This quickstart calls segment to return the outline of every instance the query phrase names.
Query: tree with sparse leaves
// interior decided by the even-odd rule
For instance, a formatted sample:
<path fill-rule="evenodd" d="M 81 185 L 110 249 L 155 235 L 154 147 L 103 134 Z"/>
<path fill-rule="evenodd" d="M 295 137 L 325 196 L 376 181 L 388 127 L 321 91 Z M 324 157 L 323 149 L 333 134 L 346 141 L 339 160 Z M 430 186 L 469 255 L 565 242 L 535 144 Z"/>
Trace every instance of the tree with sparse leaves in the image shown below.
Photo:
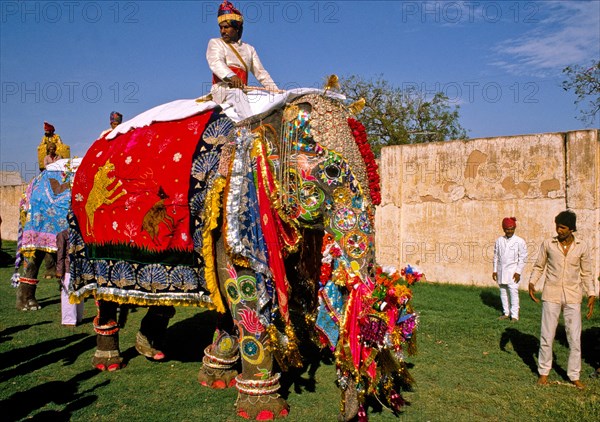
<path fill-rule="evenodd" d="M 574 65 L 568 66 L 562 70 L 567 79 L 562 82 L 562 88 L 566 91 L 573 91 L 576 95 L 575 105 L 579 108 L 581 103 L 587 101 L 587 103 L 580 111 L 580 115 L 576 118 L 591 126 L 600 114 L 600 60 L 596 60 L 591 62 L 591 66 Z"/>
<path fill-rule="evenodd" d="M 442 141 L 454 139 L 466 139 L 466 131 L 459 122 L 459 105 L 452 106 L 446 96 L 440 92 L 434 94 L 432 98 L 427 98 L 426 94 L 416 89 L 409 89 L 405 90 L 395 87 L 381 77 L 375 79 L 367 80 L 355 75 L 340 78 L 340 90 L 347 98 L 349 102 L 355 102 L 361 98 L 365 99 L 365 107 L 357 116 L 365 127 L 374 153 L 379 157 L 381 148 L 385 146 Z"/>

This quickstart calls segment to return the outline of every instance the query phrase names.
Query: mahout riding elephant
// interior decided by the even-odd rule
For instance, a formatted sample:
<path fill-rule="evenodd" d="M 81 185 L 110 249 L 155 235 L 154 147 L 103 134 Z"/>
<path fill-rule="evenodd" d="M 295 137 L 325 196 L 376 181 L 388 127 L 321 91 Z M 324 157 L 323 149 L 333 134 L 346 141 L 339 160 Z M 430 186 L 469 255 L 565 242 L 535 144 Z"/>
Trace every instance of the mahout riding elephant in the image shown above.
<path fill-rule="evenodd" d="M 362 125 L 336 95 L 318 90 L 298 90 L 270 99 L 263 113 L 234 124 L 220 108 L 190 100 L 170 103 L 144 113 L 94 143 L 82 161 L 74 186 L 71 221 L 71 296 L 75 301 L 93 293 L 101 304 L 94 326 L 99 338 L 93 364 L 100 369 L 119 369 L 121 365 L 115 311 L 120 304 L 143 305 L 155 310 L 145 316 L 135 341 L 138 352 L 156 360 L 163 359 L 164 333 L 176 306 L 205 306 L 224 315 L 211 345 L 206 348 L 198 378 L 201 384 L 216 389 L 235 386 L 238 390 L 237 415 L 263 421 L 289 415 L 288 404 L 279 394 L 281 375 L 275 369 L 303 365 L 294 324 L 312 328 L 320 344 L 334 351 L 342 397 L 340 419 L 366 416 L 363 404 L 368 394 L 376 394 L 397 411 L 402 403 L 400 388 L 410 380 L 405 363 L 417 317 L 410 305 L 410 285 L 422 276 L 408 267 L 403 274 L 376 266 L 374 244 L 374 206 L 380 202 L 377 167 Z M 306 319 L 294 318 L 294 304 L 299 304 Z M 294 297 L 297 291 L 308 293 L 305 298 Z"/>
<path fill-rule="evenodd" d="M 48 254 L 56 255 L 57 247 L 56 236 L 59 232 L 68 228 L 67 217 L 71 200 L 71 192 L 70 188 L 73 176 L 80 159 L 62 159 L 50 165 L 30 182 L 22 196 L 19 206 L 19 224 L 15 265 L 15 272 L 12 278 L 13 286 L 17 288 L 16 299 L 16 309 L 21 310 L 39 310 L 41 307 L 35 296 L 40 268 Z"/>

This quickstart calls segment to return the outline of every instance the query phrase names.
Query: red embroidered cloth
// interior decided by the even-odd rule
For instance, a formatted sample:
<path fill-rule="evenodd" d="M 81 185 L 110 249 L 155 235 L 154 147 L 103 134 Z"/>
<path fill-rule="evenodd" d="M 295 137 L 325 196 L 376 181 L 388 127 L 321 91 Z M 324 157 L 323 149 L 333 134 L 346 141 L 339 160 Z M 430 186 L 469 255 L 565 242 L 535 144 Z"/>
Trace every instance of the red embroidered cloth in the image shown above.
<path fill-rule="evenodd" d="M 193 248 L 189 210 L 190 173 L 194 151 L 212 113 L 204 113 L 180 121 L 160 122 L 119 136 L 112 140 L 98 139 L 86 154 L 76 176 L 78 180 L 72 191 L 72 207 L 85 244 L 131 246 L 150 252 L 164 252 L 168 250 L 191 252 Z"/>

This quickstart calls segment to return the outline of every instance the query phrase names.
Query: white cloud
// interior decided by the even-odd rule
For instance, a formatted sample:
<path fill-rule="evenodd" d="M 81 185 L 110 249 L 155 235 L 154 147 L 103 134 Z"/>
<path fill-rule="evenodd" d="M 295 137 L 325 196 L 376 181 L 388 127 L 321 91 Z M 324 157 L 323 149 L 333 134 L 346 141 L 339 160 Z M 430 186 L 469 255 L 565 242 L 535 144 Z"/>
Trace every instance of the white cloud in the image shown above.
<path fill-rule="evenodd" d="M 555 73 L 570 64 L 577 64 L 586 63 L 600 56 L 600 3 L 596 1 L 575 1 L 571 2 L 551 1 L 551 2 L 538 2 L 540 19 L 535 28 L 525 32 L 521 36 L 505 40 L 494 47 L 495 59 L 491 63 L 515 74 L 541 74 Z"/>

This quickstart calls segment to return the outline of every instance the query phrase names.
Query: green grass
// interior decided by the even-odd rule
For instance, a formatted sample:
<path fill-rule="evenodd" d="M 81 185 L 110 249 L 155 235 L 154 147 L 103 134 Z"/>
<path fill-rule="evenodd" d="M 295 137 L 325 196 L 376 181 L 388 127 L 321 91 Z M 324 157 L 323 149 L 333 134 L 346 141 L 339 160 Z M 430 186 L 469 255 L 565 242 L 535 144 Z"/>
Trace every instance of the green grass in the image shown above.
<path fill-rule="evenodd" d="M 14 309 L 15 291 L 10 285 L 11 268 L 0 268 L 0 415 L 1 420 L 146 421 L 239 421 L 234 412 L 235 390 L 215 391 L 200 386 L 196 379 L 204 347 L 209 343 L 215 323 L 215 314 L 190 308 L 179 308 L 169 327 L 169 362 L 153 363 L 138 355 L 134 348 L 135 334 L 145 310 L 140 308 L 130 313 L 127 326 L 121 332 L 121 350 L 127 362 L 127 368 L 114 373 L 98 372 L 90 366 L 95 344 L 91 322 L 95 314 L 94 300 L 86 300 L 84 325 L 71 329 L 60 326 L 60 299 L 56 280 L 42 280 L 37 296 L 44 308 L 35 312 L 20 312 Z M 564 332 L 561 325 L 554 347 L 556 362 L 549 387 L 539 387 L 535 385 L 541 307 L 530 301 L 525 292 L 521 292 L 521 320 L 516 323 L 496 320 L 500 314 L 498 289 L 421 283 L 415 286 L 415 306 L 419 313 L 418 354 L 409 360 L 416 383 L 412 391 L 403 394 L 410 403 L 399 418 L 403 421 L 596 421 L 600 412 L 600 380 L 587 378 L 600 361 L 600 311 L 583 323 L 583 359 L 581 379 L 589 387 L 583 392 L 569 386 L 566 376 L 567 347 Z M 309 368 L 284 375 L 284 394 L 291 406 L 290 421 L 336 421 L 339 395 L 334 383 L 335 369 L 328 359 L 313 362 Z M 371 421 L 398 420 L 389 411 L 372 402 L 368 413 Z M 4 242 L 4 249 L 14 255 L 14 242 Z"/>

